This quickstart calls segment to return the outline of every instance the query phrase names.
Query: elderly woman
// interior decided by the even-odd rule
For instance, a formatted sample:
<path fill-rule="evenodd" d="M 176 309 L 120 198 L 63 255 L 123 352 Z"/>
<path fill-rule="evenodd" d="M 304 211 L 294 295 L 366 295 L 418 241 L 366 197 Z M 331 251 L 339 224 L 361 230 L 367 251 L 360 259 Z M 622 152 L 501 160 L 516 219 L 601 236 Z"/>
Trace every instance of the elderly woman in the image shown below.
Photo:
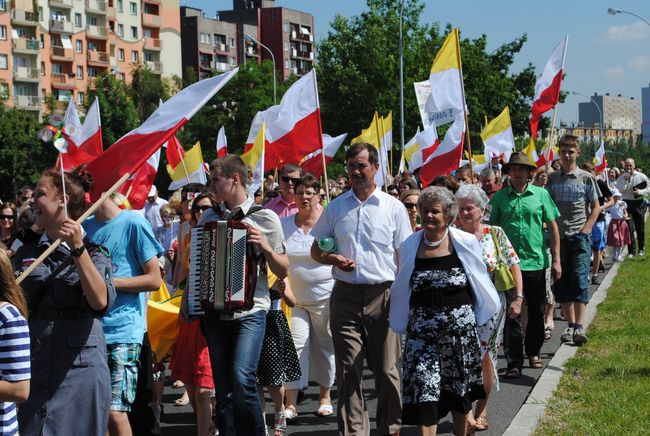
<path fill-rule="evenodd" d="M 497 226 L 491 226 L 483 223 L 483 217 L 489 200 L 485 192 L 476 185 L 462 185 L 455 195 L 458 205 L 460 226 L 464 231 L 474 235 L 478 241 L 481 248 L 481 257 L 492 279 L 498 262 L 502 261 L 507 264 L 513 276 L 515 284 L 514 291 L 517 296 L 523 296 L 522 283 L 522 276 L 517 255 L 503 229 Z M 474 416 L 470 412 L 469 421 L 469 428 L 480 431 L 488 429 L 487 408 L 487 399 L 495 382 L 498 391 L 497 364 L 497 352 L 503 340 L 503 331 L 505 320 L 503 314 L 506 303 L 505 292 L 498 292 L 501 310 L 496 314 L 485 324 L 479 325 L 478 330 L 481 343 L 483 377 L 486 399 L 478 400 Z M 521 312 L 522 298 L 516 298 L 508 309 L 510 316 L 515 317 Z"/>
<path fill-rule="evenodd" d="M 452 193 L 446 188 L 430 187 L 421 192 L 418 202 L 418 209 L 422 222 L 422 230 L 407 238 L 400 247 L 400 270 L 391 289 L 390 326 L 398 334 L 406 333 L 403 363 L 403 424 L 417 424 L 421 435 L 436 435 L 438 420 L 452 411 L 455 434 L 465 434 L 473 400 L 485 397 L 481 371 L 481 355 L 477 326 L 485 324 L 500 310 L 500 300 L 485 267 L 477 239 L 471 235 L 450 226 L 456 217 L 458 207 Z"/>
<path fill-rule="evenodd" d="M 420 192 L 418 189 L 407 189 L 400 194 L 399 199 L 404 205 L 407 210 L 408 215 L 411 226 L 413 231 L 416 231 L 420 229 L 420 227 L 417 222 L 418 218 L 417 206 L 417 202 L 419 198 Z"/>

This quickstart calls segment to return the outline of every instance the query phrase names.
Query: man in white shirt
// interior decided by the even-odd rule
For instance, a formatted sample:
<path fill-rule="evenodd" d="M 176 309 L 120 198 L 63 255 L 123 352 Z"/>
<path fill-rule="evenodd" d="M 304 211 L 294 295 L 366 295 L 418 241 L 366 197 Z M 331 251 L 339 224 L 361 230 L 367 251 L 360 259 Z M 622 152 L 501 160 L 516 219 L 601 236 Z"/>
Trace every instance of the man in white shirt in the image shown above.
<path fill-rule="evenodd" d="M 160 207 L 168 202 L 158 196 L 158 192 L 156 186 L 152 185 L 150 192 L 144 207 L 142 211 L 146 219 L 150 224 L 155 235 L 159 228 L 163 226 L 163 222 L 160 213 Z"/>
<path fill-rule="evenodd" d="M 390 330 L 388 319 L 390 287 L 397 273 L 398 247 L 412 233 L 406 209 L 399 201 L 379 189 L 373 180 L 380 166 L 377 150 L 369 144 L 356 143 L 346 151 L 346 165 L 352 189 L 340 195 L 330 203 L 312 230 L 315 240 L 311 249 L 311 257 L 319 263 L 333 265 L 332 274 L 336 281 L 332 292 L 330 325 L 334 342 L 338 393 L 338 424 L 340 434 L 370 434 L 370 425 L 361 387 L 363 364 L 363 350 L 365 346 L 368 364 L 374 375 L 378 398 L 377 413 L 377 427 L 381 435 L 399 432 L 401 411 L 400 377 L 397 365 L 400 349 L 398 336 Z M 324 252 L 318 245 L 318 241 L 327 237 L 334 237 L 339 247 L 336 253 Z"/>
<path fill-rule="evenodd" d="M 626 203 L 629 216 L 629 230 L 631 239 L 631 243 L 628 247 L 628 255 L 633 258 L 636 252 L 639 256 L 644 256 L 644 243 L 645 239 L 644 224 L 644 217 L 646 210 L 644 196 L 650 193 L 650 185 L 646 176 L 635 169 L 635 161 L 631 158 L 627 158 L 624 162 L 624 171 L 619 177 L 616 183 L 616 188 L 622 193 L 622 198 Z M 638 243 L 638 252 L 635 251 Z"/>

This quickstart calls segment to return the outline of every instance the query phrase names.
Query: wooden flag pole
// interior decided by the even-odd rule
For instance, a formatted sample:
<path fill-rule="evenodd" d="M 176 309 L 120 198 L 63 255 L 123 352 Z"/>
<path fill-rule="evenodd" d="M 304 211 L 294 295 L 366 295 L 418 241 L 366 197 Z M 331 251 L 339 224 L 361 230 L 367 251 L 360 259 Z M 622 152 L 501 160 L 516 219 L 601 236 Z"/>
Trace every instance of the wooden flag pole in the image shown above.
<path fill-rule="evenodd" d="M 107 191 L 103 193 L 101 197 L 80 217 L 76 221 L 77 224 L 81 224 L 84 220 L 90 216 L 98 209 L 100 205 L 104 203 L 130 176 L 130 174 L 126 173 Z M 34 269 L 42 263 L 61 243 L 63 239 L 58 238 L 24 271 L 21 274 L 16 280 L 16 283 L 19 284 L 28 276 L 32 273 Z"/>
<path fill-rule="evenodd" d="M 475 182 L 475 177 L 473 165 L 473 157 L 471 145 L 469 124 L 468 121 L 466 100 L 465 99 L 464 82 L 462 70 L 462 62 L 460 54 L 460 38 L 458 33 L 458 29 L 453 29 L 457 34 L 456 40 L 457 42 L 457 49 L 456 51 L 458 60 L 459 68 L 459 72 L 461 84 L 461 89 L 462 101 L 464 106 L 463 108 L 465 123 L 466 131 L 467 147 L 469 160 L 470 174 L 471 183 L 474 184 Z"/>

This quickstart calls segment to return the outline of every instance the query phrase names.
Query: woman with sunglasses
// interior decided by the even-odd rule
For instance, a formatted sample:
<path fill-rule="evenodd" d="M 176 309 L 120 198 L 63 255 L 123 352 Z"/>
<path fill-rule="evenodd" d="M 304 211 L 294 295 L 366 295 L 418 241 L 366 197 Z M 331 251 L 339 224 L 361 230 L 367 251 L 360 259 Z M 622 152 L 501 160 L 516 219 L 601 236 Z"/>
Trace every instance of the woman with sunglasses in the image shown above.
<path fill-rule="evenodd" d="M 212 410 L 213 406 L 211 400 L 214 394 L 214 385 L 210 360 L 206 340 L 201 330 L 199 318 L 189 319 L 185 317 L 184 310 L 181 310 L 180 330 L 172 357 L 170 367 L 172 371 L 172 380 L 180 380 L 186 386 L 187 401 L 185 398 L 185 394 L 174 403 L 178 406 L 186 405 L 188 400 L 196 413 L 197 425 L 197 435 L 202 436 L 208 436 L 214 434 L 215 429 L 212 420 Z M 212 203 L 208 193 L 203 193 L 195 197 L 191 205 L 191 226 L 196 226 L 203 212 L 212 207 Z M 179 280 L 184 280 L 187 276 L 189 268 L 189 256 L 190 234 L 188 234 L 183 242 L 185 249 L 181 251 L 185 253 L 184 258 L 179 260 L 182 264 L 179 270 Z"/>
<path fill-rule="evenodd" d="M 420 195 L 420 191 L 416 189 L 407 189 L 400 194 L 399 199 L 403 203 L 407 210 L 411 226 L 414 232 L 421 228 L 418 222 L 418 218 L 417 203 Z"/>
<path fill-rule="evenodd" d="M 8 250 L 7 253 L 10 257 L 14 254 L 10 249 L 15 239 L 16 233 L 16 208 L 14 204 L 10 202 L 4 202 L 0 211 L 0 243 L 4 244 L 4 248 Z"/>

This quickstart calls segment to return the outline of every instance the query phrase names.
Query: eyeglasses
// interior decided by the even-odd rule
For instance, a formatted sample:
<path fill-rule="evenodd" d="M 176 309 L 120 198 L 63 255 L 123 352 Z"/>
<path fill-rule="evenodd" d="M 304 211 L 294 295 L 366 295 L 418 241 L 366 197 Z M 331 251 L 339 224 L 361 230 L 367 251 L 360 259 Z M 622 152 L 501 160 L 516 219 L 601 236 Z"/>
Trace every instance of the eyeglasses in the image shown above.
<path fill-rule="evenodd" d="M 203 212 L 211 208 L 213 206 L 209 205 L 198 205 L 193 208 L 196 210 L 201 210 L 199 211 Z"/>
<path fill-rule="evenodd" d="M 351 162 L 353 163 L 347 163 L 347 165 L 348 169 L 353 170 L 357 170 L 362 171 L 369 166 L 363 163 L 355 163 Z"/>
<path fill-rule="evenodd" d="M 403 203 L 405 207 L 405 208 L 410 209 L 416 208 L 417 206 L 416 204 L 412 203 Z"/>
<path fill-rule="evenodd" d="M 282 175 L 281 180 L 286 183 L 292 182 L 295 186 L 300 180 L 300 178 L 294 178 L 287 176 L 283 176 Z"/>
<path fill-rule="evenodd" d="M 14 219 L 13 215 L 0 215 L 0 220 L 7 220 L 12 221 Z"/>

